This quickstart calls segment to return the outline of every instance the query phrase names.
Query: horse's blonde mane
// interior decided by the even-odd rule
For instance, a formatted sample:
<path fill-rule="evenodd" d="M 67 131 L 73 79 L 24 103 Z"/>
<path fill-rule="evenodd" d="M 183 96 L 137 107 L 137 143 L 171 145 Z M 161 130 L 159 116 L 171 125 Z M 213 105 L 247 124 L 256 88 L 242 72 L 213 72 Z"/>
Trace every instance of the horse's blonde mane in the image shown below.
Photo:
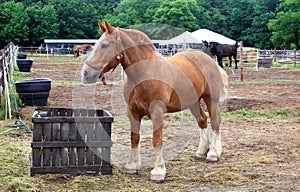
<path fill-rule="evenodd" d="M 130 47 L 142 45 L 150 45 L 155 49 L 152 42 L 148 36 L 144 33 L 140 31 L 132 29 L 127 29 L 121 28 L 119 29 L 122 34 L 122 36 L 121 38 L 126 42 L 123 42 L 124 49 L 126 49 Z"/>

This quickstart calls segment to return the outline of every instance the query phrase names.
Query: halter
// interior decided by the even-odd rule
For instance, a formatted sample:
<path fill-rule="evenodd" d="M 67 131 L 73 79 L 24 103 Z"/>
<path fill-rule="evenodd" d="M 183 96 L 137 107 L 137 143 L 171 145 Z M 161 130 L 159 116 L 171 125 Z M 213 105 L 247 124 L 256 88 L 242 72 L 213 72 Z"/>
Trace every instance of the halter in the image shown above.
<path fill-rule="evenodd" d="M 113 69 L 111 73 L 114 71 L 118 64 L 122 62 L 124 57 L 124 56 L 121 52 L 121 40 L 120 35 L 119 28 L 115 28 L 116 32 L 116 45 L 117 49 L 115 57 L 109 62 L 107 63 L 109 64 L 104 64 L 104 65 L 100 67 L 86 62 L 87 65 L 92 68 L 97 70 L 101 70 L 99 77 L 99 78 L 103 78 L 105 73 L 111 69 Z"/>

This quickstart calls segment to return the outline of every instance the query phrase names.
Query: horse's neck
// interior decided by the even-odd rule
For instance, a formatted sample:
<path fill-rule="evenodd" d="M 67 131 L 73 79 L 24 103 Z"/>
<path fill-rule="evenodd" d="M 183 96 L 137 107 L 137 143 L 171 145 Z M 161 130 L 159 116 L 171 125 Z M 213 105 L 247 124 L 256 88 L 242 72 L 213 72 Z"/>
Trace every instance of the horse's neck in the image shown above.
<path fill-rule="evenodd" d="M 140 32 L 133 30 L 128 30 L 122 29 L 120 30 L 121 34 L 122 48 L 124 56 L 122 63 L 123 68 L 125 69 L 135 64 L 148 60 L 153 60 L 158 58 L 159 56 L 156 52 L 154 47 L 150 39 L 144 34 Z"/>
<path fill-rule="evenodd" d="M 140 81 L 142 77 L 143 78 L 156 72 L 159 67 L 158 63 L 165 62 L 167 61 L 158 53 L 153 49 L 152 45 L 139 45 L 125 50 L 124 57 L 123 62 L 122 60 L 122 65 L 129 80 L 134 82 L 136 81 Z"/>

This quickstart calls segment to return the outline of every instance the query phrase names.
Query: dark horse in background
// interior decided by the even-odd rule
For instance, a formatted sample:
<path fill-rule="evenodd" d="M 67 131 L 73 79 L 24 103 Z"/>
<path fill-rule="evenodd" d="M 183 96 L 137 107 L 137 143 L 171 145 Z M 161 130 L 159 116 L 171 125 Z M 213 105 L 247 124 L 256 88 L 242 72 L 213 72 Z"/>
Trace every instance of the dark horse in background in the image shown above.
<path fill-rule="evenodd" d="M 235 43 L 235 45 L 221 44 L 217 42 L 211 42 L 203 41 L 204 46 L 207 50 L 208 52 L 212 54 L 212 56 L 217 56 L 217 59 L 219 66 L 223 68 L 222 59 L 224 57 L 229 57 L 229 62 L 230 60 L 229 66 L 231 69 L 232 63 L 232 57 L 234 58 L 235 64 L 235 69 L 238 69 L 237 62 L 237 54 L 238 42 Z"/>

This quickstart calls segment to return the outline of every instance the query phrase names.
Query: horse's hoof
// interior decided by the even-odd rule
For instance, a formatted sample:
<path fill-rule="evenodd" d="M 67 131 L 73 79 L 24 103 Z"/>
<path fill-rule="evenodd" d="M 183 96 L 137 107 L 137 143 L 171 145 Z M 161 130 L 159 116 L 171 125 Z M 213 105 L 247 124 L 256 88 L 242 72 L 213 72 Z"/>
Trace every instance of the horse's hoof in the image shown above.
<path fill-rule="evenodd" d="M 206 159 L 206 154 L 196 154 L 194 157 L 193 155 L 194 159 L 198 160 L 202 160 Z"/>
<path fill-rule="evenodd" d="M 124 172 L 124 173 L 129 174 L 137 174 L 141 167 L 141 164 L 139 163 L 128 163 L 125 165 Z"/>
<path fill-rule="evenodd" d="M 208 154 L 206 158 L 206 162 L 217 162 L 219 159 L 217 155 Z"/>
<path fill-rule="evenodd" d="M 164 182 L 165 178 L 165 175 L 152 175 L 151 173 L 151 180 L 157 183 L 161 183 Z"/>
<path fill-rule="evenodd" d="M 211 163 L 218 162 L 218 158 L 216 157 L 207 157 L 206 160 L 207 163 Z"/>
<path fill-rule="evenodd" d="M 166 169 L 165 167 L 163 168 L 153 169 L 151 172 L 151 180 L 158 183 L 162 183 L 165 179 L 166 173 Z"/>
<path fill-rule="evenodd" d="M 215 153 L 211 151 L 209 151 L 206 158 L 206 162 L 217 162 L 219 160 L 219 156 Z"/>
<path fill-rule="evenodd" d="M 138 169 L 129 169 L 125 168 L 124 171 L 125 174 L 137 174 L 138 173 Z"/>

